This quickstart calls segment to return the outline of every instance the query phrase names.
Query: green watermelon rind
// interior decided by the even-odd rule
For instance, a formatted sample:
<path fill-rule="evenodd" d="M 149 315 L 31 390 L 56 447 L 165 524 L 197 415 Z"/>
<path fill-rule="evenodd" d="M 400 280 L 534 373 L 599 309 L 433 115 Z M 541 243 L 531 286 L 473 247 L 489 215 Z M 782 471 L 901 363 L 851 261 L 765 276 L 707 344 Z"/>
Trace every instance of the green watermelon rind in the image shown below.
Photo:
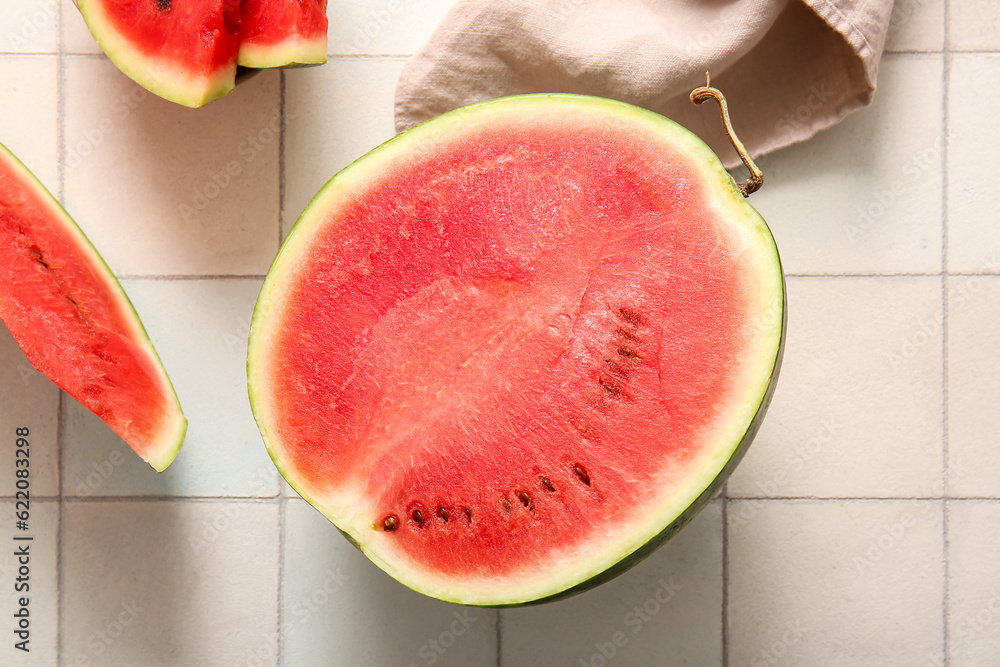
<path fill-rule="evenodd" d="M 163 430 L 155 444 L 148 446 L 144 460 L 158 472 L 163 472 L 175 459 L 183 443 L 187 427 L 187 421 L 183 414 L 178 398 L 160 359 L 133 305 L 113 272 L 79 226 L 39 180 L 7 147 L 0 143 L 0 161 L 7 161 L 19 175 L 21 182 L 31 188 L 48 207 L 52 217 L 76 241 L 76 246 L 95 270 L 96 274 L 103 278 L 103 287 L 114 296 L 131 327 L 126 333 L 128 338 L 147 354 L 153 362 L 153 366 L 158 372 L 161 388 L 176 408 L 176 419 Z M 60 388 L 72 395 L 65 387 Z"/>
<path fill-rule="evenodd" d="M 252 319 L 248 351 L 248 384 L 251 406 L 270 457 L 292 488 L 322 513 L 375 564 L 408 587 L 435 598 L 464 605 L 498 607 L 529 605 L 564 598 L 602 583 L 633 567 L 683 527 L 716 495 L 744 455 L 759 428 L 774 391 L 784 347 L 787 314 L 784 277 L 778 252 L 771 232 L 758 212 L 747 202 L 714 152 L 696 135 L 665 117 L 629 104 L 608 99 L 561 93 L 541 93 L 500 98 L 467 106 L 428 120 L 390 139 L 333 176 L 313 198 L 287 236 L 264 281 Z M 547 589 L 514 594 L 507 590 L 477 595 L 435 587 L 384 560 L 373 548 L 367 548 L 364 527 L 354 531 L 344 525 L 298 481 L 278 449 L 278 440 L 270 431 L 256 376 L 267 354 L 262 332 L 274 302 L 280 299 L 286 277 L 294 282 L 298 268 L 294 263 L 300 244 L 308 244 L 312 231 L 323 222 L 323 214 L 342 192 L 351 192 L 352 186 L 390 167 L 395 160 L 450 139 L 453 130 L 466 129 L 470 123 L 489 122 L 491 112 L 501 117 L 520 106 L 544 105 L 550 102 L 601 107 L 615 115 L 634 120 L 668 136 L 693 162 L 699 162 L 705 180 L 715 185 L 718 204 L 743 220 L 749 234 L 753 235 L 759 251 L 773 262 L 773 280 L 766 295 L 771 306 L 780 303 L 780 314 L 762 335 L 772 343 L 756 363 L 762 371 L 753 404 L 745 411 L 743 423 L 733 428 L 738 434 L 730 448 L 720 447 L 700 476 L 692 476 L 686 488 L 690 494 L 675 496 L 684 509 L 647 525 L 656 524 L 655 530 L 647 530 L 618 552 L 602 552 L 591 567 L 571 572 L 546 585 Z"/>
<path fill-rule="evenodd" d="M 235 58 L 231 65 L 220 68 L 208 76 L 201 77 L 193 76 L 181 67 L 166 60 L 153 58 L 143 53 L 115 29 L 104 11 L 102 0 L 77 0 L 78 7 L 92 35 L 108 58 L 125 74 L 144 88 L 165 99 L 192 108 L 198 108 L 224 96 L 235 89 L 236 67 Z"/>

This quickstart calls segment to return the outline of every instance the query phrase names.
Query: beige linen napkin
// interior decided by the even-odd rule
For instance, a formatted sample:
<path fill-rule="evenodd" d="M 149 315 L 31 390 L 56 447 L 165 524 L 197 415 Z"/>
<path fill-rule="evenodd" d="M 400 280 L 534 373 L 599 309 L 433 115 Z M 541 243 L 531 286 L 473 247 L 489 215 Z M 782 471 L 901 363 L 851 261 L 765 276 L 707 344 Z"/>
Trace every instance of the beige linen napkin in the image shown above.
<path fill-rule="evenodd" d="M 871 101 L 892 7 L 892 0 L 459 0 L 420 52 L 405 66 L 397 85 L 395 110 L 397 131 L 462 105 L 505 95 L 538 92 L 573 92 L 615 98 L 657 111 L 700 134 L 730 166 L 739 162 L 721 128 L 716 112 L 694 106 L 687 97 L 692 89 L 705 83 L 705 71 L 712 72 L 712 84 L 726 93 L 736 130 L 753 156 L 806 139 Z"/>

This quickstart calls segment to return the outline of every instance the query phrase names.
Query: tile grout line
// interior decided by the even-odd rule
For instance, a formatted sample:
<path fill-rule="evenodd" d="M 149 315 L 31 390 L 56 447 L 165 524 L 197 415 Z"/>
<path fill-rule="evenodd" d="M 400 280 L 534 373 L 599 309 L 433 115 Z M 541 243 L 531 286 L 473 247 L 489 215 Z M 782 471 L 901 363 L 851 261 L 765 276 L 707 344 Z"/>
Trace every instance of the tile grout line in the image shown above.
<path fill-rule="evenodd" d="M 729 556 L 728 539 L 729 535 L 728 526 L 728 507 L 729 503 L 728 484 L 725 484 L 722 491 L 721 515 L 722 525 L 722 560 L 721 564 L 722 570 L 721 574 L 722 582 L 721 617 L 721 635 L 722 667 L 729 667 L 729 632 L 728 628 L 729 582 Z"/>
<path fill-rule="evenodd" d="M 497 667 L 503 667 L 502 646 L 502 624 L 503 616 L 502 618 L 503 610 L 501 609 L 497 609 L 496 624 L 496 663 Z"/>
<path fill-rule="evenodd" d="M 56 516 L 56 606 L 56 664 L 63 664 L 63 657 L 64 607 L 63 602 L 64 578 L 64 555 L 63 550 L 64 538 L 63 515 L 64 510 L 63 489 L 63 464 L 62 445 L 64 440 L 63 433 L 63 404 L 65 395 L 60 389 L 57 404 L 56 448 L 57 452 L 57 489 L 59 493 Z"/>
<path fill-rule="evenodd" d="M 278 475 L 278 578 L 276 594 L 276 666 L 281 667 L 286 664 L 283 638 L 284 610 L 283 604 L 286 573 L 285 555 L 286 551 L 287 511 L 287 498 L 282 484 L 283 476 Z M 277 246 L 279 250 L 282 243 L 282 231 L 284 227 L 285 207 L 286 140 L 287 126 L 286 93 L 286 74 L 283 69 L 279 74 L 279 108 L 280 118 L 278 156 L 278 195 Z"/>
<path fill-rule="evenodd" d="M 287 499 L 279 482 L 278 511 L 278 568 L 276 620 L 276 664 L 281 667 L 285 664 L 283 634 L 284 612 L 283 604 L 286 572 L 285 564 L 286 529 Z"/>
<path fill-rule="evenodd" d="M 278 155 L 278 201 L 279 207 L 277 237 L 279 250 L 283 240 L 283 234 L 286 211 L 286 138 L 287 130 L 286 73 L 283 69 L 279 74 L 279 95 L 280 121 Z"/>
<path fill-rule="evenodd" d="M 159 281 L 184 281 L 188 280 L 192 281 L 211 280 L 263 280 L 266 274 L 116 274 L 117 280 L 136 280 Z"/>
<path fill-rule="evenodd" d="M 260 504 L 274 504 L 280 499 L 276 497 L 252 496 L 189 496 L 167 495 L 111 495 L 107 496 L 62 496 L 63 503 L 70 504 L 105 503 L 130 502 L 189 502 L 212 503 L 237 503 Z"/>
<path fill-rule="evenodd" d="M 942 91 L 942 118 L 941 157 L 942 162 L 941 245 L 942 282 L 941 286 L 942 314 L 941 325 L 942 339 L 941 396 L 942 434 L 942 609 L 942 662 L 946 667 L 949 663 L 950 642 L 949 627 L 950 605 L 949 587 L 950 565 L 949 520 L 949 468 L 950 458 L 949 435 L 948 351 L 949 335 L 949 301 L 948 297 L 949 271 L 948 254 L 949 250 L 948 219 L 949 199 L 949 172 L 948 168 L 950 119 L 949 114 L 951 55 L 949 31 L 950 19 L 949 0 L 945 0 L 943 8 Z"/>

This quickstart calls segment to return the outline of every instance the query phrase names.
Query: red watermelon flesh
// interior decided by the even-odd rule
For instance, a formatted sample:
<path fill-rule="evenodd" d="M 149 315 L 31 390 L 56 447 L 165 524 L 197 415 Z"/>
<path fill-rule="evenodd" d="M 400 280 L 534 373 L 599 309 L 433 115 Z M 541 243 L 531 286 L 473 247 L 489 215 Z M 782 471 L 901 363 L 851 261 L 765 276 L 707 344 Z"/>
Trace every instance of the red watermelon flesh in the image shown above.
<path fill-rule="evenodd" d="M 532 96 L 491 102 L 447 115 L 393 140 L 332 179 L 297 223 L 265 281 L 252 327 L 249 366 L 252 404 L 270 453 L 289 482 L 357 543 L 375 563 L 413 588 L 442 599 L 471 604 L 515 604 L 562 595 L 619 570 L 689 519 L 732 469 L 759 423 L 777 371 L 783 333 L 783 285 L 771 235 L 705 145 L 669 121 L 618 103 L 568 96 Z"/>
<path fill-rule="evenodd" d="M 101 418 L 145 460 L 160 472 L 176 457 L 187 425 L 169 380 L 137 316 L 120 285 L 78 227 L 27 169 L 0 143 L 0 317 L 31 363 L 51 380 Z"/>
<path fill-rule="evenodd" d="M 241 12 L 242 16 L 241 40 L 238 61 L 241 66 L 257 68 L 281 67 L 295 65 L 320 64 L 326 62 L 327 32 L 326 0 L 242 0 Z"/>
<path fill-rule="evenodd" d="M 112 61 L 131 78 L 158 95 L 187 106 L 201 106 L 230 92 L 235 84 L 236 65 L 240 42 L 240 0 L 78 0 L 78 6 L 95 38 Z"/>

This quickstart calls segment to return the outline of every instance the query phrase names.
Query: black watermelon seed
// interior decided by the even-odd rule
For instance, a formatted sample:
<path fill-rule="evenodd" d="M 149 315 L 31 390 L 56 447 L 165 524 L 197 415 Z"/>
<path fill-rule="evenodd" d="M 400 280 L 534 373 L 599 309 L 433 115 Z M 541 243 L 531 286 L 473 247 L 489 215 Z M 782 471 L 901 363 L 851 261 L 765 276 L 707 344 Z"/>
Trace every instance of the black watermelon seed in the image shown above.
<path fill-rule="evenodd" d="M 48 264 L 44 261 L 44 257 L 40 250 L 34 247 L 29 248 L 30 252 L 34 255 L 32 259 L 46 268 L 49 268 Z"/>
<path fill-rule="evenodd" d="M 511 506 L 507 498 L 503 498 L 501 501 L 501 505 L 505 513 L 509 514 L 511 510 Z"/>
<path fill-rule="evenodd" d="M 589 486 L 591 483 L 589 476 L 585 469 L 579 464 L 574 464 L 572 470 L 583 483 Z"/>
<path fill-rule="evenodd" d="M 531 508 L 531 498 L 527 492 L 520 490 L 516 494 L 519 499 L 523 505 L 527 508 Z"/>
<path fill-rule="evenodd" d="M 619 389 L 609 382 L 602 380 L 600 383 L 602 387 L 611 395 L 616 396 L 620 393 Z"/>
<path fill-rule="evenodd" d="M 383 523 L 383 527 L 386 532 L 390 532 L 395 530 L 397 526 L 398 522 L 397 517 L 390 515 L 384 519 Z"/>
<path fill-rule="evenodd" d="M 624 329 L 620 328 L 616 328 L 615 331 L 616 334 L 628 340 L 636 340 L 636 337 L 631 333 Z"/>
<path fill-rule="evenodd" d="M 468 521 L 471 523 L 473 519 L 471 509 L 467 507 L 466 506 L 463 510 L 463 511 Z"/>
<path fill-rule="evenodd" d="M 417 524 L 422 525 L 424 524 L 424 518 L 420 510 L 413 510 L 412 515 L 411 513 L 412 518 Z"/>
<path fill-rule="evenodd" d="M 623 347 L 618 350 L 618 354 L 627 358 L 634 359 L 640 358 L 636 352 L 630 348 L 626 347 Z"/>
<path fill-rule="evenodd" d="M 172 6 L 172 0 L 156 0 L 157 8 L 162 11 L 165 12 L 170 10 Z"/>
<path fill-rule="evenodd" d="M 636 311 L 625 308 L 620 308 L 618 311 L 619 316 L 628 323 L 636 325 L 640 325 L 642 322 L 642 317 Z"/>
<path fill-rule="evenodd" d="M 550 492 L 554 492 L 556 490 L 552 484 L 549 479 L 545 477 L 541 477 L 541 484 L 546 490 Z"/>
<path fill-rule="evenodd" d="M 438 515 L 444 522 L 448 522 L 449 518 L 449 514 L 447 510 L 443 507 L 439 507 L 438 511 Z"/>

